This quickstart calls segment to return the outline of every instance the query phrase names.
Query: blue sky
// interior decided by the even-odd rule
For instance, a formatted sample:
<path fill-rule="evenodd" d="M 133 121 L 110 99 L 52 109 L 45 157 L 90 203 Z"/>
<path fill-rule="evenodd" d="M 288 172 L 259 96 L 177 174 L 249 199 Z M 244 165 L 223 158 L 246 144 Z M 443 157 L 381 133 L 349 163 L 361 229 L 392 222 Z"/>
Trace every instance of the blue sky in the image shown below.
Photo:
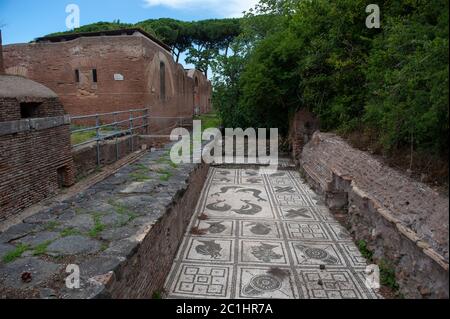
<path fill-rule="evenodd" d="M 111 21 L 119 19 L 123 22 L 133 23 L 152 18 L 168 17 L 187 21 L 214 18 L 233 17 L 240 16 L 242 11 L 247 10 L 255 4 L 257 0 L 0 0 L 0 24 L 3 34 L 3 44 L 28 42 L 38 37 L 54 32 L 66 30 L 65 22 L 67 14 L 64 10 L 68 4 L 77 4 L 80 9 L 80 25 L 101 21 Z"/>

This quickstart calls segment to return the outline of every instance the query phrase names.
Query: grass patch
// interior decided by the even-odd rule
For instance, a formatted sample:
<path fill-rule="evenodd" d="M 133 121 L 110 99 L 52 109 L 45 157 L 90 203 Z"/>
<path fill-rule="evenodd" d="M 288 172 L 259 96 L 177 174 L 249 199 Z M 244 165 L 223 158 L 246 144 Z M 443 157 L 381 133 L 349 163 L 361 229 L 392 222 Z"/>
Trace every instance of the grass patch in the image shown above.
<path fill-rule="evenodd" d="M 60 227 L 60 223 L 56 221 L 51 221 L 47 223 L 44 228 L 47 231 L 54 231 L 59 225 Z"/>
<path fill-rule="evenodd" d="M 79 144 L 92 140 L 96 137 L 96 132 L 94 131 L 87 131 L 83 132 L 79 132 L 73 133 L 71 135 L 71 141 L 72 145 L 76 145 Z"/>
<path fill-rule="evenodd" d="M 385 286 L 390 288 L 396 292 L 398 292 L 399 288 L 400 288 L 396 280 L 395 274 L 395 270 L 387 261 L 383 260 L 382 259 L 379 263 L 380 273 L 380 278 L 381 284 Z"/>
<path fill-rule="evenodd" d="M 160 180 L 166 182 L 173 176 L 173 174 L 172 172 L 168 170 L 161 169 L 156 171 L 159 175 L 160 173 Z"/>
<path fill-rule="evenodd" d="M 364 258 L 370 261 L 372 261 L 373 256 L 373 252 L 369 250 L 367 246 L 367 242 L 363 240 L 361 240 L 357 242 L 357 243 L 359 250 Z"/>
<path fill-rule="evenodd" d="M 399 291 L 400 287 L 396 280 L 395 274 L 395 270 L 390 264 L 390 263 L 385 260 L 379 260 L 378 264 L 380 271 L 380 284 L 391 289 L 395 294 L 399 295 Z M 362 256 L 370 262 L 374 263 L 373 257 L 373 253 L 367 246 L 367 242 L 363 240 L 357 241 L 357 245 Z"/>
<path fill-rule="evenodd" d="M 169 158 L 165 157 L 163 157 L 159 158 L 156 162 L 158 164 L 166 164 L 170 166 L 175 169 L 178 168 L 178 165 L 175 163 Z"/>
<path fill-rule="evenodd" d="M 53 242 L 50 240 L 45 242 L 44 242 L 40 244 L 35 247 L 34 248 L 33 252 L 33 256 L 39 256 L 43 255 L 47 253 L 47 250 L 48 246 Z"/>
<path fill-rule="evenodd" d="M 60 236 L 64 238 L 65 237 L 80 235 L 82 234 L 81 231 L 78 230 L 72 227 L 64 229 L 60 232 Z"/>
<path fill-rule="evenodd" d="M 12 262 L 21 257 L 23 253 L 30 249 L 30 246 L 25 244 L 20 243 L 14 250 L 13 250 L 4 255 L 2 259 L 4 263 L 8 263 Z"/>
<path fill-rule="evenodd" d="M 157 291 L 155 291 L 152 296 L 152 299 L 163 299 L 163 296 L 161 292 Z"/>
<path fill-rule="evenodd" d="M 133 173 L 131 173 L 130 176 L 134 182 L 144 182 L 150 180 L 152 178 L 143 173 L 135 172 Z"/>
<path fill-rule="evenodd" d="M 95 139 L 97 135 L 96 130 L 94 130 L 96 129 L 88 131 L 71 133 L 71 141 L 72 145 L 76 145 L 79 144 Z M 104 135 L 109 134 L 115 130 L 113 127 L 104 127 L 99 130 L 99 133 Z M 71 131 L 73 131 L 81 129 L 88 128 L 88 126 L 74 125 L 71 126 Z"/>
<path fill-rule="evenodd" d="M 122 204 L 118 203 L 113 200 L 109 200 L 108 203 L 110 205 L 115 209 L 116 213 L 122 216 L 123 220 L 117 223 L 116 227 L 122 227 L 126 225 L 138 217 L 140 216 L 129 209 L 129 208 Z"/>
<path fill-rule="evenodd" d="M 209 128 L 219 128 L 222 122 L 218 114 L 212 113 L 208 113 L 210 114 L 204 114 L 197 116 L 194 117 L 194 120 L 200 120 L 202 123 L 202 134 L 203 132 L 203 131 Z"/>
<path fill-rule="evenodd" d="M 140 171 L 146 172 L 150 172 L 150 170 L 146 165 L 142 164 L 137 164 L 133 166 L 138 169 Z"/>
<path fill-rule="evenodd" d="M 151 171 L 148 167 L 143 164 L 137 164 L 133 166 L 138 169 L 129 175 L 135 182 L 143 182 L 147 181 L 151 179 L 147 174 L 151 172 Z"/>
<path fill-rule="evenodd" d="M 106 225 L 102 224 L 101 220 L 102 214 L 98 213 L 93 214 L 94 226 L 88 233 L 88 234 L 90 237 L 97 238 L 102 231 L 106 228 Z"/>

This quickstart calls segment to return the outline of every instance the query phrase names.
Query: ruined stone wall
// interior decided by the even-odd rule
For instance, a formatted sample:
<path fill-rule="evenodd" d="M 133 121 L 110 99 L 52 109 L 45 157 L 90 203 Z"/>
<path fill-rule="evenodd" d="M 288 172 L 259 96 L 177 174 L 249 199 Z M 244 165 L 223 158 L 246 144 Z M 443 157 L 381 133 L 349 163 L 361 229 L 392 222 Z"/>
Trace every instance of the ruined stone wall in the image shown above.
<path fill-rule="evenodd" d="M 311 140 L 312 136 L 319 128 L 319 122 L 315 115 L 309 111 L 305 107 L 296 112 L 291 121 L 289 131 L 289 141 L 292 152 L 293 159 L 297 162 L 301 155 L 304 146 Z"/>
<path fill-rule="evenodd" d="M 135 135 L 118 138 L 117 143 L 115 139 L 103 141 L 99 143 L 100 157 L 100 167 L 112 164 L 118 160 L 123 158 L 134 152 L 144 149 L 150 150 L 152 148 L 161 148 L 171 142 L 169 136 L 159 135 L 160 136 Z M 74 165 L 75 179 L 79 180 L 95 172 L 99 167 L 97 163 L 97 145 L 95 142 L 90 144 L 82 146 L 72 149 L 72 154 Z"/>
<path fill-rule="evenodd" d="M 387 261 L 393 268 L 402 293 L 407 297 L 416 298 L 449 298 L 448 260 L 449 206 L 448 198 L 441 196 L 425 185 L 417 182 L 388 167 L 367 153 L 354 149 L 342 139 L 333 134 L 316 132 L 310 142 L 305 145 L 301 153 L 300 164 L 308 180 L 316 190 L 324 195 L 328 206 L 333 209 L 344 209 L 348 207 L 347 221 L 356 239 L 367 241 L 369 249 L 373 251 L 375 262 Z"/>
<path fill-rule="evenodd" d="M 62 169 L 60 178 L 62 178 L 63 186 L 68 186 L 74 183 L 74 179 L 72 158 L 70 154 L 69 118 L 63 116 L 44 118 L 16 120 L 8 121 L 7 118 L 14 118 L 13 114 L 7 112 L 12 103 L 10 98 L 5 101 L 0 99 L 2 113 L 0 117 L 0 221 L 7 219 L 23 209 L 44 199 L 57 191 L 59 186 L 58 175 L 58 169 Z"/>
<path fill-rule="evenodd" d="M 170 53 L 151 40 L 141 36 L 102 36 L 100 37 L 79 38 L 71 41 L 54 43 L 40 43 L 9 45 L 4 47 L 4 58 L 6 73 L 24 76 L 44 84 L 57 93 L 67 113 L 74 115 L 85 115 L 150 107 L 150 133 L 155 134 L 165 134 L 178 125 L 179 117 L 192 117 L 194 109 L 194 80 L 187 75 L 181 65 L 175 63 Z M 201 89 L 201 101 L 209 101 L 211 90 Z M 165 67 L 165 82 L 164 89 L 161 88 L 161 66 Z M 97 82 L 94 82 L 94 68 L 97 74 Z"/>
<path fill-rule="evenodd" d="M 116 143 L 115 139 L 111 140 L 103 141 L 99 143 L 99 148 L 100 166 L 97 162 L 97 143 L 93 143 L 72 149 L 72 155 L 74 163 L 76 181 L 95 172 L 100 167 L 112 164 L 118 160 L 128 155 L 133 152 L 140 150 L 142 145 L 141 140 L 138 135 L 133 136 L 128 136 L 119 138 Z"/>

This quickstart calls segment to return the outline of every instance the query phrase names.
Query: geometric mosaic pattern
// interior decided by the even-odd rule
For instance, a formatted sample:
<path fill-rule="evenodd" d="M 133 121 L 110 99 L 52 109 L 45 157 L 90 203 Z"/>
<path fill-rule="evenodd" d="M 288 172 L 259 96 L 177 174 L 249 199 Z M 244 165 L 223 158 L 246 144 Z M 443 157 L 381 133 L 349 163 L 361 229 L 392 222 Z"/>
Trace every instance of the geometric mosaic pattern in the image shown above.
<path fill-rule="evenodd" d="M 261 174 L 256 169 L 225 169 L 212 167 L 210 171 L 194 215 L 165 284 L 169 298 L 209 298 L 256 299 L 260 298 L 319 299 L 356 299 L 379 298 L 378 293 L 365 285 L 366 262 L 359 252 L 345 228 L 336 221 L 313 191 L 303 181 L 296 171 L 279 171 L 271 175 Z"/>

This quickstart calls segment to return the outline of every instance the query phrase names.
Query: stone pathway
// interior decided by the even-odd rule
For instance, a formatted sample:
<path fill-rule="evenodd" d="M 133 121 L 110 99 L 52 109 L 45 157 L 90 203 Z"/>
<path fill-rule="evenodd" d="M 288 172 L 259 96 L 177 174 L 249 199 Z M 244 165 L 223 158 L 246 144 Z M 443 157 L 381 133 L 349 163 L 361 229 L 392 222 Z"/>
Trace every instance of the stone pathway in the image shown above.
<path fill-rule="evenodd" d="M 317 298 L 355 298 L 362 299 L 379 297 L 365 285 L 366 260 L 362 257 L 347 231 L 336 221 L 313 191 L 303 181 L 295 170 L 283 170 L 271 175 L 261 175 L 258 170 L 211 168 L 196 210 L 165 285 L 169 298 L 292 298 L 296 299 Z"/>
<path fill-rule="evenodd" d="M 188 177 L 197 165 L 191 164 L 172 165 L 169 156 L 171 144 L 161 149 L 147 153 L 136 161 L 121 168 L 111 176 L 74 195 L 41 210 L 0 233 L 0 298 L 91 298 L 99 296 L 106 290 L 104 286 L 95 281 L 111 271 L 116 271 L 138 248 L 154 224 L 167 213 L 168 207 L 172 206 L 173 200 L 180 191 L 186 191 Z M 82 289 L 69 289 L 65 288 L 66 268 L 69 264 L 79 265 L 81 274 L 80 283 Z"/>

